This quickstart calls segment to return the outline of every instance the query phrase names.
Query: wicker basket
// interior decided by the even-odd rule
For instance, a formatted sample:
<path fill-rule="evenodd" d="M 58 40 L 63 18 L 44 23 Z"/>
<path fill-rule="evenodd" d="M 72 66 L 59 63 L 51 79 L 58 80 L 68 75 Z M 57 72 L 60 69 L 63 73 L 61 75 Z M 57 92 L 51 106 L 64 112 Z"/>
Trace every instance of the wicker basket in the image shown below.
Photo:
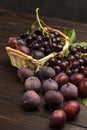
<path fill-rule="evenodd" d="M 28 67 L 34 71 L 34 72 L 38 72 L 41 67 L 45 65 L 50 58 L 55 57 L 58 53 L 56 53 L 54 52 L 43 58 L 39 60 L 34 59 L 33 57 L 29 56 L 18 50 L 14 49 L 10 47 L 6 47 L 7 52 L 10 58 L 11 62 L 12 65 L 18 68 L 24 67 Z M 69 43 L 69 38 L 60 31 L 55 29 L 53 30 L 56 31 L 65 39 L 65 44 L 62 51 L 60 53 L 63 54 L 64 54 L 64 53 L 66 49 L 67 47 L 68 49 Z"/>

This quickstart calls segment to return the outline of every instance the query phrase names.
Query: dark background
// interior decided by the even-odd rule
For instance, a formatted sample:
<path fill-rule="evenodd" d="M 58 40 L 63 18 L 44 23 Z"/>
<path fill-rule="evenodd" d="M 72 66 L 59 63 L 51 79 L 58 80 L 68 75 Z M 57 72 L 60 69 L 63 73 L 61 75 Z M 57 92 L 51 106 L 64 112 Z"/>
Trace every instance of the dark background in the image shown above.
<path fill-rule="evenodd" d="M 87 23 L 87 0 L 0 0 L 0 8 L 3 9 L 8 9 L 18 11 L 29 13 L 35 14 L 35 10 L 38 6 L 40 9 L 40 15 L 50 17 L 60 18 L 68 20 L 80 22 L 85 23 Z"/>

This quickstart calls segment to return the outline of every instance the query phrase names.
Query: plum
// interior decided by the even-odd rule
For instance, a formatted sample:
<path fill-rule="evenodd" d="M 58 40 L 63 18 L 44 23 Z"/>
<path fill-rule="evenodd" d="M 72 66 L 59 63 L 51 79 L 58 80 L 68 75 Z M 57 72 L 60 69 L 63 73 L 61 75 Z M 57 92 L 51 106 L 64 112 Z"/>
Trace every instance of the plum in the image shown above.
<path fill-rule="evenodd" d="M 52 112 L 50 119 L 50 126 L 53 127 L 59 128 L 64 126 L 64 125 L 66 121 L 66 113 L 62 110 L 56 110 Z"/>
<path fill-rule="evenodd" d="M 72 120 L 74 118 L 79 114 L 80 110 L 80 104 L 76 101 L 72 100 L 74 101 L 69 101 L 65 103 L 64 108 L 64 110 L 66 114 L 68 120 Z"/>
<path fill-rule="evenodd" d="M 26 111 L 27 110 L 35 110 L 39 108 L 41 100 L 40 97 L 35 91 L 31 90 L 29 91 L 28 91 L 24 93 L 22 99 L 23 97 L 23 105 Z"/>
<path fill-rule="evenodd" d="M 43 82 L 42 87 L 44 93 L 50 90 L 54 90 L 57 91 L 58 89 L 58 85 L 56 81 L 50 78 L 48 79 L 47 79 Z"/>
<path fill-rule="evenodd" d="M 70 82 L 76 85 L 77 85 L 81 82 L 80 81 L 84 79 L 84 75 L 81 73 L 73 73 L 70 77 Z"/>
<path fill-rule="evenodd" d="M 41 86 L 41 82 L 37 77 L 33 76 L 28 78 L 27 78 L 24 83 L 24 87 L 26 91 L 31 90 L 33 90 L 37 92 L 40 90 Z"/>
<path fill-rule="evenodd" d="M 9 47 L 16 49 L 19 44 L 17 38 L 13 37 L 10 37 L 8 41 L 7 46 L 11 46 Z"/>
<path fill-rule="evenodd" d="M 67 74 L 63 72 L 58 73 L 55 77 L 56 82 L 57 81 L 60 86 L 61 86 L 69 82 L 69 78 Z"/>
<path fill-rule="evenodd" d="M 53 78 L 55 75 L 55 71 L 52 67 L 46 66 L 44 66 L 39 70 L 38 75 L 41 80 L 46 79 Z"/>
<path fill-rule="evenodd" d="M 34 72 L 30 69 L 26 67 L 21 67 L 23 68 L 19 68 L 17 71 L 18 76 L 22 83 L 26 80 L 24 79 L 27 79 L 29 77 L 34 76 Z"/>
<path fill-rule="evenodd" d="M 79 94 L 81 97 L 87 97 L 87 80 L 85 79 L 81 81 L 78 86 Z"/>
<path fill-rule="evenodd" d="M 31 53 L 29 48 L 27 46 L 23 45 L 21 45 L 19 44 L 17 48 L 17 50 L 18 50 L 28 55 L 30 55 L 30 53 Z"/>
<path fill-rule="evenodd" d="M 78 89 L 75 85 L 71 83 L 68 83 L 64 85 L 60 88 L 60 91 L 64 97 L 65 100 L 72 100 L 77 99 L 78 95 Z"/>
<path fill-rule="evenodd" d="M 51 110 L 54 110 L 58 108 L 58 106 L 59 108 L 62 103 L 63 103 L 64 99 L 61 93 L 57 91 L 49 90 L 51 91 L 47 91 L 44 96 L 45 105 Z"/>
<path fill-rule="evenodd" d="M 39 59 L 38 60 L 46 56 L 44 54 L 42 51 L 35 50 L 31 52 L 31 56 L 35 59 Z"/>

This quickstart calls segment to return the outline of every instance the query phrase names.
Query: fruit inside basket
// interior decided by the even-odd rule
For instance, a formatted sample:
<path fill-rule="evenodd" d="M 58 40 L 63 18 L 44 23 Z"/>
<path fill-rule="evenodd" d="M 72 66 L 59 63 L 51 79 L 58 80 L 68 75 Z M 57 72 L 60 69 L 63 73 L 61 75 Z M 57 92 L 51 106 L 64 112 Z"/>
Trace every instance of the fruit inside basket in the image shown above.
<path fill-rule="evenodd" d="M 58 55 L 59 54 L 64 55 L 65 52 L 69 45 L 69 37 L 68 37 L 63 33 L 59 30 L 52 28 L 46 25 L 39 17 L 38 12 L 39 8 L 37 8 L 36 11 L 36 21 L 28 28 L 26 32 L 21 34 L 20 36 L 16 38 L 12 37 L 9 38 L 8 43 L 6 47 L 7 52 L 10 58 L 12 65 L 17 67 L 18 68 L 24 67 L 28 67 L 32 69 L 34 72 L 38 72 L 41 67 L 47 64 L 48 64 L 49 59 Z"/>

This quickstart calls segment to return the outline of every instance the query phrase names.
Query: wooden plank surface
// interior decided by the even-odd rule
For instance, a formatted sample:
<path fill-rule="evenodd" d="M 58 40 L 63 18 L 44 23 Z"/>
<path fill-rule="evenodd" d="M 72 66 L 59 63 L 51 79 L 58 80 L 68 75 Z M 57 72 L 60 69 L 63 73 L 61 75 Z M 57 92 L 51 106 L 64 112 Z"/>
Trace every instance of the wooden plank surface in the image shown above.
<path fill-rule="evenodd" d="M 49 124 L 50 112 L 46 111 L 43 106 L 43 101 L 42 103 L 39 110 L 34 112 L 25 112 L 22 108 L 22 102 L 23 86 L 18 79 L 17 74 L 17 69 L 13 67 L 12 66 L 10 62 L 9 58 L 6 52 L 5 47 L 9 37 L 12 36 L 17 36 L 22 32 L 26 31 L 27 28 L 34 22 L 35 18 L 35 16 L 30 14 L 26 14 L 17 12 L 14 12 L 6 10 L 0 10 L 0 130 L 42 130 L 50 130 Z M 49 18 L 41 17 L 49 26 L 63 30 L 64 28 L 71 29 L 75 28 L 77 35 L 77 41 L 87 41 L 87 24 L 83 24 L 79 23 L 66 21 L 59 19 L 53 19 Z M 87 108 L 85 107 L 81 104 L 81 111 L 79 115 L 75 120 L 67 122 L 66 125 L 60 130 L 86 130 L 87 128 Z"/>

